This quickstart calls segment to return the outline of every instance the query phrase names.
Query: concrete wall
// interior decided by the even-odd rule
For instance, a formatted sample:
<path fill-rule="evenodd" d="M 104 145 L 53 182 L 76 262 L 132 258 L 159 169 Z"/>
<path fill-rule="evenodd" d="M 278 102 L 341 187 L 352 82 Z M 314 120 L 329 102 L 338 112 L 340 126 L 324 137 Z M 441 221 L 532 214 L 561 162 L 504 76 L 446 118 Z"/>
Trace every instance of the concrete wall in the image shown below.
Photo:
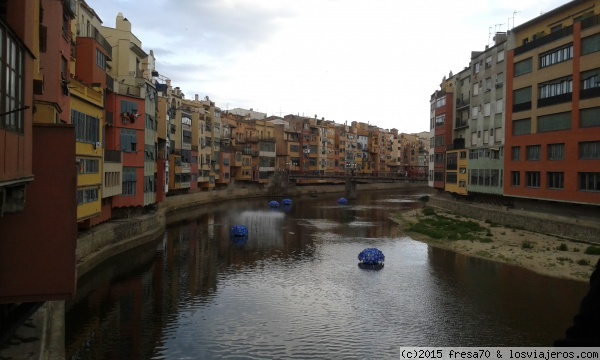
<path fill-rule="evenodd" d="M 572 240 L 600 244 L 600 222 L 539 212 L 533 212 L 494 206 L 471 203 L 443 198 L 439 196 L 434 196 L 429 199 L 428 205 L 450 211 L 464 216 L 482 220 L 488 220 L 496 224 L 513 227 L 554 236 L 567 238 Z"/>

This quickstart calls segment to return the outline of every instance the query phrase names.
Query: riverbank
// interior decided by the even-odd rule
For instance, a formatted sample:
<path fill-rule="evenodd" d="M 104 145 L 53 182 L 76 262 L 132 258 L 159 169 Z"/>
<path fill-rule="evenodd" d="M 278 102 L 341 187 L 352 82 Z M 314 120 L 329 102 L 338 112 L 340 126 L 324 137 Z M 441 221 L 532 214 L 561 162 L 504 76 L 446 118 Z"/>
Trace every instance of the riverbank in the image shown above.
<path fill-rule="evenodd" d="M 482 220 L 467 218 L 452 212 L 436 207 L 434 211 L 412 210 L 391 216 L 395 221 L 415 239 L 437 247 L 451 250 L 461 254 L 482 258 L 522 267 L 540 274 L 573 280 L 587 282 L 600 256 L 585 254 L 585 250 L 593 244 L 574 240 L 496 224 Z M 441 239 L 436 239 L 418 232 L 410 230 L 413 225 L 422 224 L 424 220 L 429 219 L 437 215 L 446 217 L 455 222 L 464 221 L 473 221 L 483 229 L 481 240 L 471 240 L 459 239 L 455 240 Z"/>

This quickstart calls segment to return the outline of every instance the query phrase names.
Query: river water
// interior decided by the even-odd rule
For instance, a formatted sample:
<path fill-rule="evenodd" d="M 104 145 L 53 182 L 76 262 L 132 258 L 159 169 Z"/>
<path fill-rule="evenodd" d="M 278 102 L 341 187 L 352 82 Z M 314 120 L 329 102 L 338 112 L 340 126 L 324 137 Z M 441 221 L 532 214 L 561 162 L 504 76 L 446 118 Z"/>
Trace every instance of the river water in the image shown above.
<path fill-rule="evenodd" d="M 111 259 L 79 280 L 77 298 L 67 304 L 66 323 L 66 355 L 70 359 L 398 359 L 400 346 L 551 346 L 552 341 L 562 336 L 587 288 L 585 283 L 546 277 L 515 267 L 469 257 L 432 247 L 408 237 L 388 218 L 391 213 L 423 206 L 418 192 L 395 191 L 359 192 L 358 198 L 343 206 L 337 203 L 339 195 L 293 198 L 292 206 L 271 210 L 266 199 L 223 202 L 189 214 L 189 218 L 169 227 L 156 242 Z M 385 254 L 385 265 L 380 271 L 358 267 L 358 253 L 366 247 L 376 247 Z M 250 232 L 247 241 L 237 241 L 228 236 L 233 225 L 245 225 Z"/>

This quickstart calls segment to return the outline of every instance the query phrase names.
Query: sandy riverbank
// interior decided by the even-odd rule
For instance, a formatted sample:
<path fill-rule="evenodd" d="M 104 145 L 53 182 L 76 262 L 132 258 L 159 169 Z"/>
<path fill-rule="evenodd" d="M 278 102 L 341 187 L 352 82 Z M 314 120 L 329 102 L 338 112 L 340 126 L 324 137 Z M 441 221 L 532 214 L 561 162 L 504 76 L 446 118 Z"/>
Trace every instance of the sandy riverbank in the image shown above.
<path fill-rule="evenodd" d="M 492 242 L 484 242 L 464 240 L 443 240 L 433 239 L 425 235 L 411 232 L 411 237 L 434 246 L 450 249 L 462 254 L 479 257 L 523 267 L 538 273 L 555 277 L 587 282 L 600 256 L 596 255 L 585 255 L 585 249 L 590 245 L 582 243 L 538 233 L 496 225 L 492 225 L 475 219 L 469 219 L 488 229 L 492 236 L 486 236 Z M 417 222 L 425 216 L 421 209 L 399 213 L 392 219 L 405 228 L 410 224 Z M 448 217 L 465 221 L 466 218 L 436 209 L 437 213 Z M 567 250 L 558 250 L 560 245 L 565 243 Z M 528 242 L 529 248 L 523 246 L 524 241 Z"/>

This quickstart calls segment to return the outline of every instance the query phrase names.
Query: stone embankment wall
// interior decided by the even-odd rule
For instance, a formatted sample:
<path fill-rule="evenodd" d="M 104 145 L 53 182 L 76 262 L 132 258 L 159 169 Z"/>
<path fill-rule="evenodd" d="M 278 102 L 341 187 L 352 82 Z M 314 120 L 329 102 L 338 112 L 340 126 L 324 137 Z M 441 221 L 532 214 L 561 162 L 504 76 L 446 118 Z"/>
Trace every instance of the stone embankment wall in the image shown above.
<path fill-rule="evenodd" d="M 240 187 L 224 190 L 206 191 L 183 195 L 167 197 L 165 201 L 159 204 L 158 211 L 126 219 L 113 220 L 97 226 L 78 236 L 76 253 L 78 277 L 82 276 L 96 266 L 111 257 L 157 239 L 164 231 L 167 224 L 174 223 L 188 218 L 199 212 L 213 211 L 211 206 L 200 206 L 208 204 L 218 204 L 230 199 L 271 198 L 280 200 L 284 197 L 330 193 L 344 193 L 345 185 L 320 185 L 316 186 L 302 186 L 258 188 L 254 187 L 244 188 Z M 358 184 L 358 191 L 394 189 L 419 188 L 425 186 L 421 183 L 407 183 L 388 183 Z"/>
<path fill-rule="evenodd" d="M 500 225 L 511 227 L 573 240 L 596 244 L 600 244 L 600 222 L 559 215 L 540 212 L 535 212 L 496 206 L 486 205 L 456 200 L 439 196 L 431 196 L 427 205 L 450 211 L 464 216 L 481 220 L 487 220 Z"/>

